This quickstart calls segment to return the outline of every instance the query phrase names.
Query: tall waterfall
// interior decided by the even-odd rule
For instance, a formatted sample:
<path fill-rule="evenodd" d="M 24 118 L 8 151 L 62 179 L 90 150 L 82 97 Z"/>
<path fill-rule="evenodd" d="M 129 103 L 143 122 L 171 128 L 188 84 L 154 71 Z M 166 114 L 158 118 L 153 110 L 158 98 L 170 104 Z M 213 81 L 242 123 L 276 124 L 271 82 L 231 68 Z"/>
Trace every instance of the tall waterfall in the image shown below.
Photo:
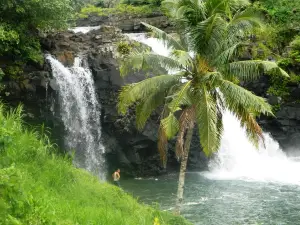
<path fill-rule="evenodd" d="M 257 150 L 248 139 L 246 135 L 245 129 L 241 127 L 239 121 L 233 114 L 226 110 L 223 115 L 224 130 L 219 151 L 218 151 L 209 164 L 209 171 L 202 174 L 210 179 L 241 179 L 251 181 L 256 181 L 279 182 L 285 183 L 300 184 L 300 177 L 299 173 L 300 169 L 300 163 L 288 157 L 280 148 L 278 143 L 268 134 L 264 132 L 265 142 L 265 146 L 261 144 Z M 162 42 L 154 38 L 147 38 L 145 34 L 139 33 L 141 34 L 128 34 L 129 38 L 145 44 L 151 47 L 154 52 L 166 56 L 171 52 L 164 46 Z"/>
<path fill-rule="evenodd" d="M 85 62 L 81 57 L 76 57 L 73 66 L 69 68 L 66 67 L 56 59 L 49 55 L 45 58 L 50 62 L 54 79 L 58 87 L 58 92 L 61 118 L 64 124 L 66 134 L 64 138 L 66 147 L 70 150 L 75 150 L 75 164 L 86 169 L 103 179 L 104 179 L 105 170 L 104 157 L 103 159 L 104 148 L 101 142 L 101 140 L 100 106 L 97 99 L 92 75 Z"/>

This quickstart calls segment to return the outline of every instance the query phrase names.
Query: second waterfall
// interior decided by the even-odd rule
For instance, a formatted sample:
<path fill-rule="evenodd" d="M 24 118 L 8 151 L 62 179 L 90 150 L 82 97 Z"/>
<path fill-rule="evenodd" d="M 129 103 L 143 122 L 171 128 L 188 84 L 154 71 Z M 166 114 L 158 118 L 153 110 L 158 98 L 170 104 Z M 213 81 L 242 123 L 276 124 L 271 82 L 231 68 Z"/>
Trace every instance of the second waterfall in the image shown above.
<path fill-rule="evenodd" d="M 53 77 L 57 85 L 60 116 L 64 124 L 65 130 L 65 147 L 71 151 L 75 151 L 75 164 L 88 170 L 102 179 L 105 179 L 105 164 L 103 155 L 105 150 L 101 142 L 100 104 L 98 103 L 93 80 L 91 72 L 85 64 L 85 62 L 82 58 L 78 57 L 75 58 L 73 67 L 68 68 L 52 56 L 48 55 L 46 58 L 50 63 L 52 70 Z"/>

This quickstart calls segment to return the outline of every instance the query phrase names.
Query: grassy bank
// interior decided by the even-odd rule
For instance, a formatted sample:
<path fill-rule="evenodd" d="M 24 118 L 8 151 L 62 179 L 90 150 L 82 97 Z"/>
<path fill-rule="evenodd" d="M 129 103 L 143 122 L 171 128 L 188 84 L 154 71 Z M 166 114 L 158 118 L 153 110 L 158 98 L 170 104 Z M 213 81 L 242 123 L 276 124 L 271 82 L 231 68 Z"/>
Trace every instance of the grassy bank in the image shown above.
<path fill-rule="evenodd" d="M 115 225 L 143 225 L 154 224 L 154 221 L 158 219 L 161 225 L 166 224 L 176 224 L 180 225 L 189 224 L 183 218 L 174 216 L 168 213 L 160 211 L 145 205 L 140 204 L 134 199 L 120 189 L 107 183 L 100 183 L 97 178 L 92 176 L 84 170 L 73 167 L 71 160 L 66 157 L 57 156 L 55 147 L 49 142 L 47 136 L 43 134 L 43 129 L 39 132 L 26 129 L 22 123 L 21 108 L 5 113 L 2 105 L 0 105 L 0 207 L 0 224 L 5 224 L 9 225 L 16 224 L 47 224 L 72 225 L 76 224 Z"/>

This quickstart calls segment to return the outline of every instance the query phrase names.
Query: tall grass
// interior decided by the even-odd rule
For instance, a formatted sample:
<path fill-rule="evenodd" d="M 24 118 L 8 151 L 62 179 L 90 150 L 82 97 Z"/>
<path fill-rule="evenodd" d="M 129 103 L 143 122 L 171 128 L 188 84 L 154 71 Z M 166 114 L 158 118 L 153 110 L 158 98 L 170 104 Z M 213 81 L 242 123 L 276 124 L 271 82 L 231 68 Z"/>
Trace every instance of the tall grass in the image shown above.
<path fill-rule="evenodd" d="M 73 167 L 70 158 L 59 156 L 55 154 L 56 150 L 47 137 L 43 132 L 39 132 L 25 128 L 22 122 L 22 108 L 18 107 L 16 110 L 5 112 L 3 105 L 0 103 L 0 224 L 10 225 L 15 224 L 30 224 L 34 225 L 43 224 L 72 225 L 76 224 L 91 225 L 151 225 L 158 221 L 161 225 L 166 224 L 182 225 L 190 224 L 183 219 L 139 203 L 133 198 L 117 187 L 100 181 L 84 170 Z"/>

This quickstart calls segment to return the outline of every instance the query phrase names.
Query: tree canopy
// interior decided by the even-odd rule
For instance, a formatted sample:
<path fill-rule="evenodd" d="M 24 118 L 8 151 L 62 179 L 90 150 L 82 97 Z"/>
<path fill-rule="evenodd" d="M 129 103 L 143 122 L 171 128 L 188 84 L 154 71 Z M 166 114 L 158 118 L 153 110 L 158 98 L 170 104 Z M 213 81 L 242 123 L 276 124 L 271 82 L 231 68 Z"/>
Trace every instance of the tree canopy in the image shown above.
<path fill-rule="evenodd" d="M 41 62 L 42 58 L 38 36 L 40 32 L 48 31 L 66 28 L 69 21 L 73 15 L 73 2 L 70 0 L 2 0 L 0 3 L 0 56 L 5 56 L 20 64 L 24 64 L 28 61 Z"/>

